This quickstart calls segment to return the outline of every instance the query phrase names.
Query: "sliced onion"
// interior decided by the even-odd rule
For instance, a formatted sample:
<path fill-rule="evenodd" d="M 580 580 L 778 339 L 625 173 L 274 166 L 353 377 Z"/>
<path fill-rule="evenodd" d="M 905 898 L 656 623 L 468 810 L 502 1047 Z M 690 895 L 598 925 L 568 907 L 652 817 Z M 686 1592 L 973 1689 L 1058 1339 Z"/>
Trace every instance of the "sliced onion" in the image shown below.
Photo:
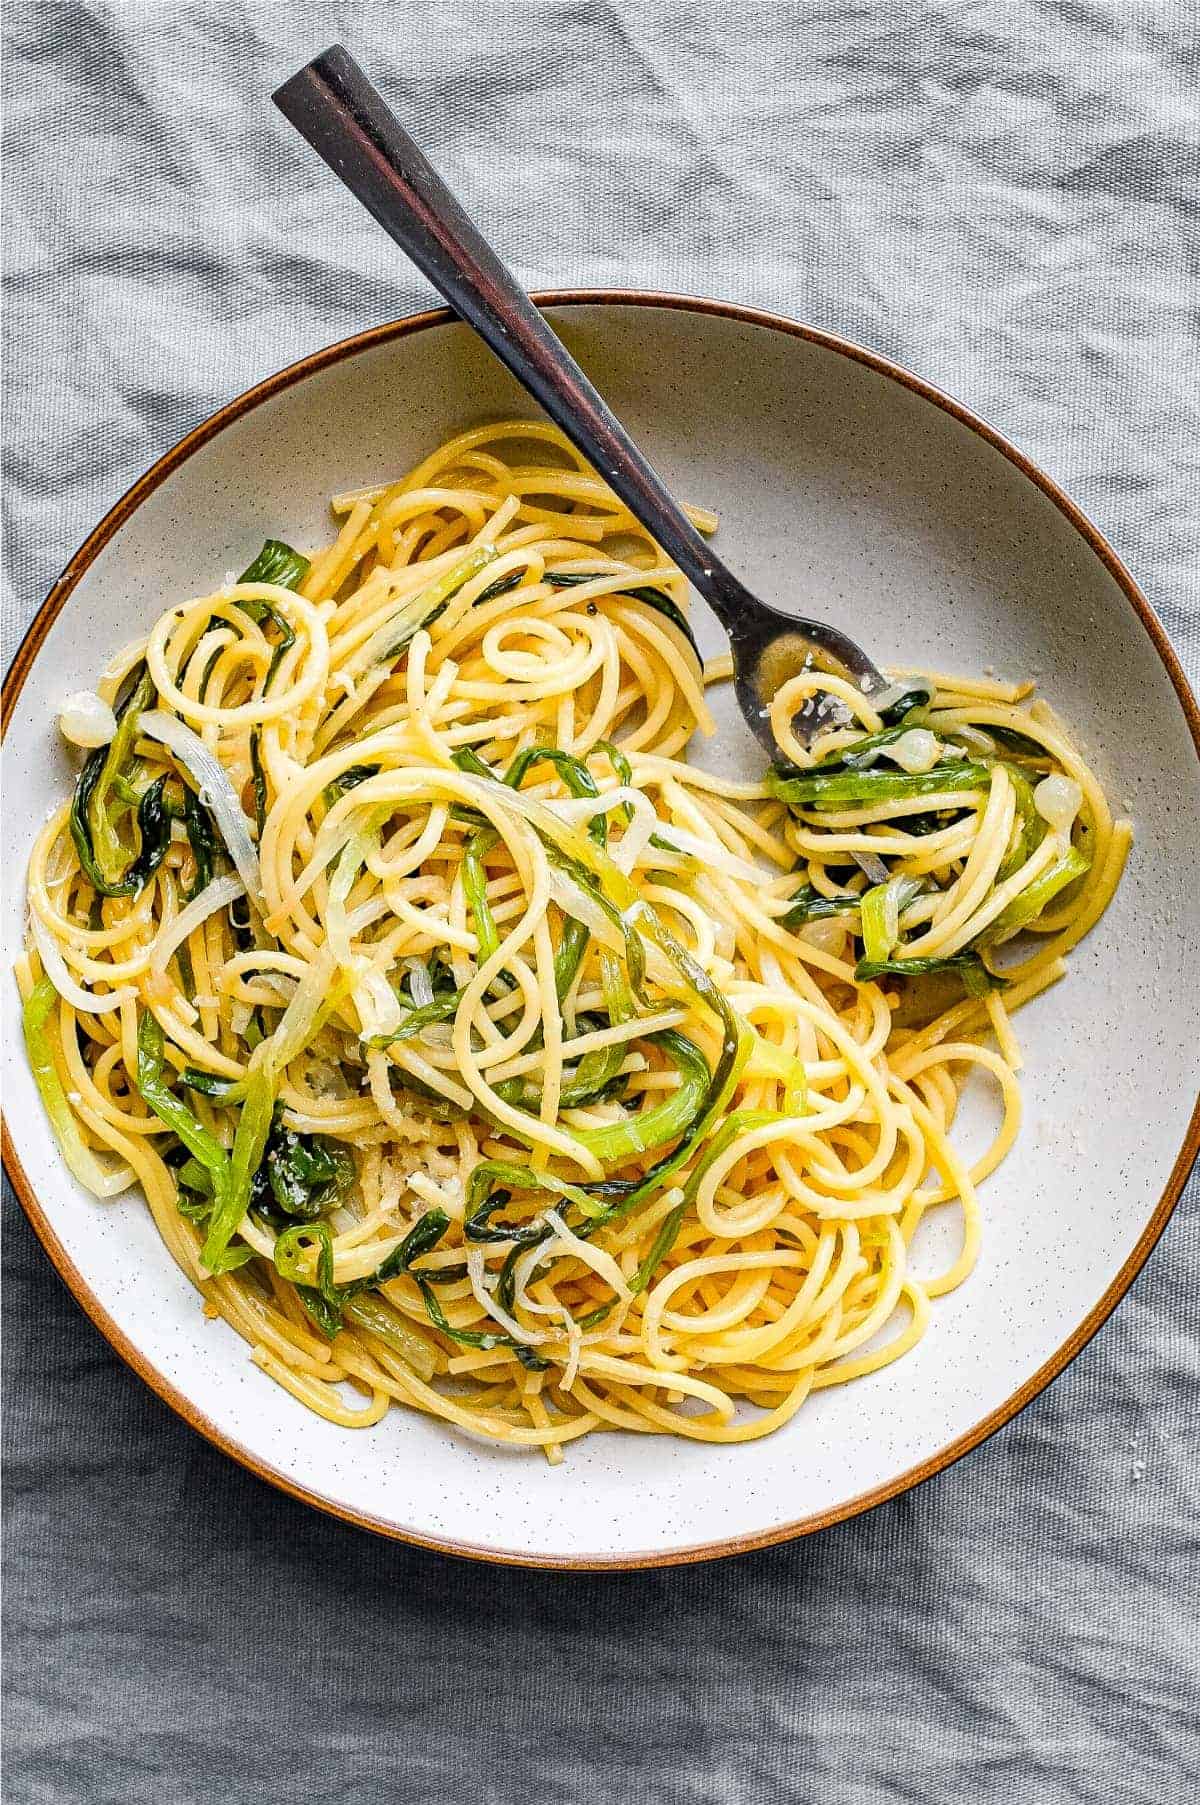
<path fill-rule="evenodd" d="M 1074 779 L 1054 772 L 1042 779 L 1034 789 L 1033 798 L 1036 810 L 1053 830 L 1065 839 L 1069 839 L 1072 826 L 1082 804 L 1083 797 L 1081 788 Z"/>
<path fill-rule="evenodd" d="M 614 1257 L 594 1244 L 583 1240 L 570 1229 L 556 1211 L 552 1209 L 545 1213 L 544 1220 L 554 1230 L 554 1240 L 559 1243 L 564 1253 L 579 1260 L 597 1274 L 616 1294 L 623 1302 L 630 1302 L 632 1295 L 627 1281 Z"/>
<path fill-rule="evenodd" d="M 56 990 L 78 1013 L 105 1014 L 137 996 L 136 988 L 129 986 L 120 987 L 103 996 L 99 996 L 81 986 L 71 975 L 54 937 L 35 911 L 31 911 L 30 920 L 32 935 L 46 974 Z"/>
<path fill-rule="evenodd" d="M 59 709 L 59 727 L 64 737 L 73 744 L 82 748 L 93 749 L 107 745 L 115 736 L 117 725 L 115 714 L 110 705 L 93 690 L 81 690 L 65 698 Z"/>
<path fill-rule="evenodd" d="M 664 838 L 668 838 L 681 852 L 693 856 L 709 869 L 717 869 L 730 876 L 759 885 L 764 881 L 765 870 L 740 857 L 725 847 L 684 830 L 673 823 L 664 830 Z M 656 829 L 660 824 L 656 821 Z"/>
<path fill-rule="evenodd" d="M 941 757 L 942 745 L 930 729 L 913 728 L 901 735 L 890 747 L 884 748 L 884 754 L 908 773 L 921 774 L 933 769 Z"/>
<path fill-rule="evenodd" d="M 549 870 L 549 892 L 552 899 L 564 913 L 579 921 L 588 928 L 598 943 L 610 951 L 623 953 L 625 943 L 621 933 L 595 901 L 563 870 L 552 865 Z M 670 989 L 678 985 L 678 974 L 657 945 L 646 942 L 645 953 L 648 974 L 658 983 Z"/>
<path fill-rule="evenodd" d="M 872 853 L 855 851 L 850 855 L 863 871 L 873 885 L 888 883 L 890 875 L 888 868 L 878 856 Z"/>
<path fill-rule="evenodd" d="M 476 1300 L 487 1315 L 499 1324 L 514 1339 L 527 1346 L 540 1345 L 553 1338 L 550 1333 L 530 1329 L 519 1323 L 505 1311 L 497 1301 L 486 1281 L 485 1249 L 476 1247 L 466 1249 L 466 1261 L 471 1288 Z"/>
<path fill-rule="evenodd" d="M 210 808 L 222 838 L 250 899 L 261 906 L 263 895 L 258 858 L 250 835 L 247 817 L 223 767 L 197 734 L 177 718 L 160 710 L 143 713 L 138 720 L 139 731 L 165 745 L 176 757 L 198 787 L 202 801 Z"/>
<path fill-rule="evenodd" d="M 313 963 L 297 986 L 273 1035 L 256 1050 L 255 1058 L 260 1065 L 266 1065 L 277 1074 L 299 1053 L 313 1036 L 315 1024 L 332 986 L 334 969 L 332 960 L 325 954 Z"/>
<path fill-rule="evenodd" d="M 370 1039 L 395 1033 L 404 1018 L 402 1008 L 384 973 L 377 968 L 371 968 L 358 980 L 351 996 L 359 1015 L 361 1038 Z"/>
<path fill-rule="evenodd" d="M 151 947 L 149 965 L 152 972 L 164 972 L 174 952 L 208 916 L 229 905 L 246 892 L 240 877 L 231 874 L 215 879 L 187 905 L 173 921 L 162 928 Z"/>
<path fill-rule="evenodd" d="M 350 933 L 345 904 L 361 867 L 365 854 L 365 836 L 356 833 L 343 848 L 329 888 L 327 918 L 328 943 L 334 959 L 344 968 L 350 968 L 353 958 Z"/>
<path fill-rule="evenodd" d="M 967 749 L 972 749 L 985 755 L 993 755 L 996 750 L 996 742 L 990 734 L 964 723 L 959 723 L 954 728 L 955 741 Z M 952 748 L 944 748 L 949 755 L 953 756 Z"/>
<path fill-rule="evenodd" d="M 418 1007 L 426 1007 L 434 1002 L 434 993 L 432 980 L 427 966 L 416 958 L 407 962 L 410 981 L 410 991 L 414 1005 Z"/>

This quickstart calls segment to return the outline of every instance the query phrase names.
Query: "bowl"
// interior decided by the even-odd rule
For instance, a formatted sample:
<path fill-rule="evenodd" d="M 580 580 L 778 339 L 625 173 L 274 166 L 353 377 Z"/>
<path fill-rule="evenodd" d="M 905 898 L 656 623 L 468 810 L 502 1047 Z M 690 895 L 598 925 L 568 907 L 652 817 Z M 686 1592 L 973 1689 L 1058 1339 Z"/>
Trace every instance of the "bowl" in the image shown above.
<path fill-rule="evenodd" d="M 1200 991 L 1200 911 L 1189 846 L 1200 814 L 1200 715 L 1165 635 L 1126 569 L 1070 500 L 1011 445 L 960 405 L 880 357 L 805 326 L 730 305 L 663 295 L 556 292 L 537 299 L 678 494 L 719 510 L 723 555 L 758 594 L 842 626 L 888 664 L 1035 676 L 1136 825 L 1133 856 L 1113 907 L 1072 957 L 1069 977 L 1020 1013 L 1026 1122 L 1014 1152 L 984 1188 L 984 1252 L 969 1282 L 935 1305 L 931 1331 L 908 1358 L 849 1386 L 822 1391 L 777 1435 L 738 1448 L 612 1433 L 573 1444 L 563 1467 L 475 1441 L 397 1409 L 370 1432 L 342 1430 L 310 1414 L 251 1364 L 247 1347 L 223 1322 L 211 1323 L 162 1246 L 139 1195 L 97 1204 L 64 1171 L 23 1058 L 15 984 L 4 983 L 6 1169 L 58 1273 L 114 1347 L 194 1427 L 266 1480 L 346 1520 L 430 1547 L 500 1561 L 585 1568 L 654 1565 L 737 1552 L 822 1528 L 914 1486 L 983 1441 L 1060 1372 L 1122 1298 L 1166 1223 L 1200 1143 L 1200 1046 L 1193 1000 Z M 15 659 L 3 691 L 8 785 L 6 943 L 20 942 L 24 849 L 72 777 L 55 724 L 56 704 L 172 601 L 206 591 L 268 534 L 314 543 L 328 530 L 327 496 L 399 473 L 455 429 L 534 408 L 480 343 L 440 310 L 386 325 L 311 356 L 240 397 L 167 452 L 96 528 L 47 597 Z M 714 755 L 724 769 L 755 768 L 754 741 L 727 708 Z M 967 1095 L 965 1143 L 986 1128 L 988 1099 Z M 700 610 L 701 641 L 723 642 Z"/>

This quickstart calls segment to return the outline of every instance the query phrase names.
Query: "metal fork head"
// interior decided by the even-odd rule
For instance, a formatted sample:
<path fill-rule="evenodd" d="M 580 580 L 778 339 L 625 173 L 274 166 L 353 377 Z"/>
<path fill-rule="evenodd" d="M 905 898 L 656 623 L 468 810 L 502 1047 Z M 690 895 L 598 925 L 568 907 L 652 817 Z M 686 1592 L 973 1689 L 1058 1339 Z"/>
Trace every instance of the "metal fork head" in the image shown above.
<path fill-rule="evenodd" d="M 805 671 L 823 671 L 846 679 L 869 697 L 886 691 L 892 686 L 857 644 L 846 635 L 824 623 L 786 616 L 762 603 L 740 621 L 731 635 L 735 689 L 741 711 L 756 738 L 773 759 L 780 754 L 770 721 L 771 702 L 784 684 Z M 840 703 L 830 695 L 818 693 L 807 699 L 792 721 L 792 732 L 805 746 L 846 714 Z"/>

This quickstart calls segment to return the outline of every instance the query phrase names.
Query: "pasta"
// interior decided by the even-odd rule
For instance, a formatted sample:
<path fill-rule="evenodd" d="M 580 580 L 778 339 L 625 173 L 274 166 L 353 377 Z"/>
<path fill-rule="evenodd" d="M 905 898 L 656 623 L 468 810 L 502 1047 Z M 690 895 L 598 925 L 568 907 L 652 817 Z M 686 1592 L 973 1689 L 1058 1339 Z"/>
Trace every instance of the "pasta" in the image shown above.
<path fill-rule="evenodd" d="M 928 1329 L 931 1301 L 967 1278 L 981 1242 L 978 1190 L 1015 1140 L 1022 1108 L 1013 1010 L 1053 983 L 1116 889 L 1131 837 L 1068 735 L 1027 684 L 907 675 L 874 702 L 812 670 L 782 686 L 771 713 L 781 760 L 757 782 L 728 782 L 686 761 L 688 742 L 715 729 L 705 691 L 729 677 L 729 658 L 702 663 L 688 624 L 686 583 L 554 428 L 524 421 L 478 427 L 441 446 L 400 482 L 334 498 L 337 535 L 309 560 L 278 540 L 213 594 L 173 606 L 64 710 L 63 729 L 89 748 L 77 785 L 40 832 L 29 866 L 29 942 L 18 966 L 30 1060 L 67 1165 L 98 1198 L 140 1186 L 166 1247 L 215 1313 L 250 1344 L 254 1362 L 308 1408 L 347 1428 L 375 1425 L 394 1403 L 558 1461 L 568 1441 L 609 1428 L 739 1443 L 779 1428 L 814 1390 L 855 1379 L 905 1355 Z M 990 1149 L 969 1165 L 952 1138 L 960 1093 L 973 1073 L 995 1089 L 1000 1123 Z M 924 1272 L 912 1246 L 924 1216 L 952 1209 L 961 1224 L 960 1250 L 942 1271 Z M 837 703 L 817 744 L 801 746 L 790 723 L 815 691 Z"/>

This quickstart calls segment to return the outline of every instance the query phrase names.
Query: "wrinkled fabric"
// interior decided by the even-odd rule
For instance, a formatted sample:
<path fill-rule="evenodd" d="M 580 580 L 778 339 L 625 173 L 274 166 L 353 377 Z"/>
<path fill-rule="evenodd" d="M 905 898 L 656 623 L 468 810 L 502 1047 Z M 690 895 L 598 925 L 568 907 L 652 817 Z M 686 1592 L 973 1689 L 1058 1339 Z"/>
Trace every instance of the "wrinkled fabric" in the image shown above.
<path fill-rule="evenodd" d="M 222 401 L 315 346 L 428 303 L 422 282 L 274 113 L 268 91 L 335 35 L 353 49 L 529 284 L 649 286 L 724 296 L 793 314 L 878 348 L 970 402 L 1064 483 L 1128 559 L 1195 675 L 1200 659 L 1200 392 L 1196 303 L 1200 14 L 1185 0 L 795 0 L 510 0 L 414 0 L 401 4 L 10 3 L 6 24 L 9 547 L 3 618 L 10 652 L 51 580 L 96 519 L 151 460 Z M 10 1194 L 6 1199 L 7 1765 L 11 1805 L 258 1805 L 263 1802 L 561 1805 L 933 1801 L 1184 1805 L 1199 1772 L 1196 1491 L 1200 1213 L 1192 1190 L 1118 1315 L 1051 1389 L 967 1461 L 872 1515 L 801 1543 L 728 1563 L 638 1575 L 537 1575 L 474 1566 L 373 1539 L 275 1493 L 204 1443 L 124 1368 L 56 1280 Z"/>

